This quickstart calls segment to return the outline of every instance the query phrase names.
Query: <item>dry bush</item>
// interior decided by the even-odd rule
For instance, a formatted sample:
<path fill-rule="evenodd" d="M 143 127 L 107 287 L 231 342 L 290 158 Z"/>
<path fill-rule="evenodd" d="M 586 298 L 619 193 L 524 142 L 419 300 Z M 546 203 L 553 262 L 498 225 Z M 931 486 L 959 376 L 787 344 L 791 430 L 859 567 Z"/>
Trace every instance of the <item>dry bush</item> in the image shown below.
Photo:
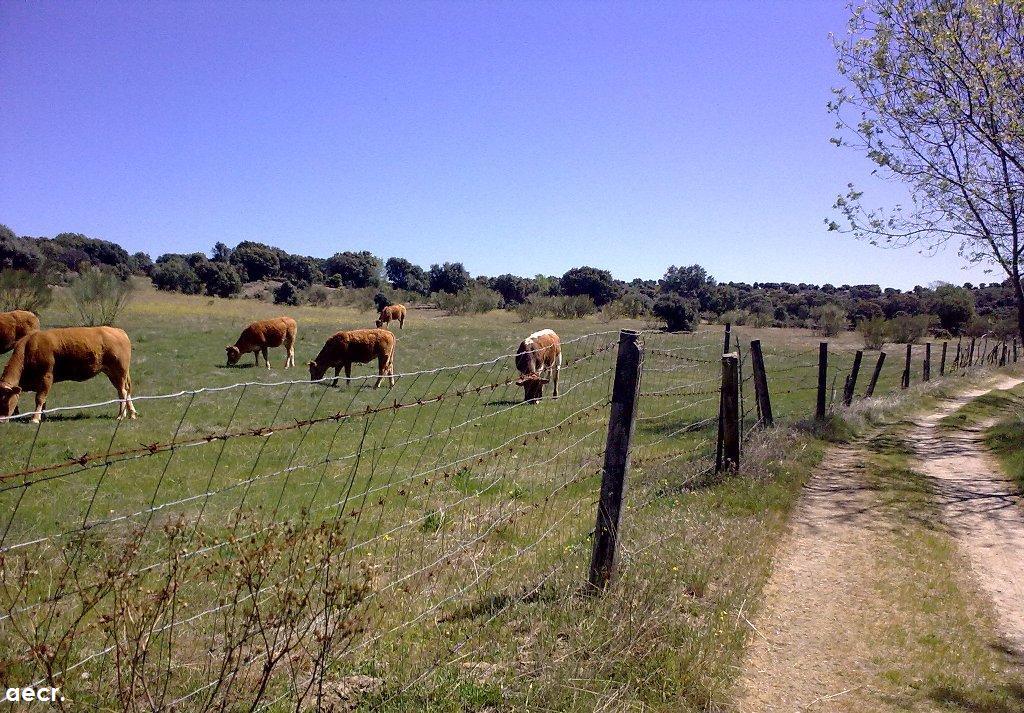
<path fill-rule="evenodd" d="M 52 290 L 48 285 L 43 275 L 39 273 L 31 273 L 21 270 L 5 269 L 0 272 L 0 311 L 25 310 L 37 312 L 49 305 L 52 300 Z"/>
<path fill-rule="evenodd" d="M 79 316 L 83 324 L 88 326 L 113 325 L 128 304 L 134 291 L 134 284 L 129 280 L 123 280 L 112 272 L 93 268 L 89 268 L 82 271 L 69 287 L 67 293 L 72 308 Z"/>

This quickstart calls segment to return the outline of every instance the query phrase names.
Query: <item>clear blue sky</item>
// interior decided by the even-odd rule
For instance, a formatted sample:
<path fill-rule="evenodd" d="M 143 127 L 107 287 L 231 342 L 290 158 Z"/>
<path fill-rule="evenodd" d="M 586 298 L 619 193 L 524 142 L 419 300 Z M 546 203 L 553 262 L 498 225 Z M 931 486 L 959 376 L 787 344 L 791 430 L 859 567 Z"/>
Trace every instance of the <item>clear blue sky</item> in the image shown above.
<path fill-rule="evenodd" d="M 992 281 L 976 269 L 966 272 L 953 250 L 929 259 L 910 251 L 888 252 L 824 230 L 823 220 L 848 181 L 864 182 L 869 167 L 863 157 L 828 144 L 833 122 L 824 108 L 836 76 L 829 31 L 844 31 L 844 2 L 502 3 L 478 2 L 333 3 L 0 3 L 0 219 L 19 234 L 51 236 L 62 231 L 81 232 L 150 253 L 208 251 L 215 241 L 263 240 L 291 251 L 321 256 L 360 248 L 421 263 L 461 260 L 473 274 L 557 274 L 582 263 L 610 269 L 618 278 L 659 277 L 668 264 L 704 264 L 719 280 L 870 283 L 904 287 L 936 281 Z M 868 184 L 869 194 L 884 203 L 898 188 Z"/>

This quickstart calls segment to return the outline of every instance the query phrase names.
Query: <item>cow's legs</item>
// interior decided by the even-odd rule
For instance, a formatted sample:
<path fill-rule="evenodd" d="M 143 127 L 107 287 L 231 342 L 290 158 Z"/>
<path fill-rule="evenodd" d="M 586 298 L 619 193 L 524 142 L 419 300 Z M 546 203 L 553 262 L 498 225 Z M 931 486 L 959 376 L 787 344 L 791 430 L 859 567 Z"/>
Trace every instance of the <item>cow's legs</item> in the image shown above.
<path fill-rule="evenodd" d="M 36 392 L 36 398 L 35 411 L 31 419 L 31 423 L 38 424 L 41 422 L 41 416 L 44 409 L 49 390 L 52 385 L 52 376 L 46 376 L 43 380 L 39 388 Z"/>
<path fill-rule="evenodd" d="M 263 356 L 267 369 L 269 370 L 271 369 L 271 365 L 269 361 L 268 349 L 264 346 L 260 350 Z"/>
<path fill-rule="evenodd" d="M 119 420 L 129 417 L 135 419 L 137 414 L 131 398 L 131 379 L 128 371 L 118 369 L 110 372 L 106 372 L 108 377 L 118 394 L 120 400 L 117 418 Z"/>
<path fill-rule="evenodd" d="M 559 396 L 558 387 L 560 370 L 562 363 L 562 357 L 560 352 L 553 367 L 553 398 L 558 398 Z"/>
<path fill-rule="evenodd" d="M 352 365 L 350 361 L 344 364 L 345 377 L 346 381 L 344 382 L 347 387 L 351 379 L 351 373 Z"/>
<path fill-rule="evenodd" d="M 332 387 L 337 387 L 338 381 L 338 377 L 341 369 L 340 365 L 334 368 L 334 377 L 331 384 Z"/>
<path fill-rule="evenodd" d="M 255 366 L 259 367 L 259 354 L 260 354 L 259 350 L 255 350 L 257 351 L 254 351 Z"/>

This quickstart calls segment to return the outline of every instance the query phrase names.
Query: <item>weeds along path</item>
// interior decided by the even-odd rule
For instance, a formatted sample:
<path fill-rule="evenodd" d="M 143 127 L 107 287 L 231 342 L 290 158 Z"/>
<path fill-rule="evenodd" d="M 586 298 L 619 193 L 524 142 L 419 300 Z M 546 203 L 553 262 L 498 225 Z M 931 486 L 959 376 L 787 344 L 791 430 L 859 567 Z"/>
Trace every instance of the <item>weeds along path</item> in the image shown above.
<path fill-rule="evenodd" d="M 761 610 L 751 623 L 752 633 L 744 666 L 737 680 L 732 708 L 741 713 L 795 711 L 938 710 L 950 695 L 915 646 L 893 632 L 910 631 L 950 634 L 937 619 L 960 617 L 962 626 L 985 628 L 983 603 L 971 593 L 979 589 L 995 602 L 1005 643 L 1024 645 L 1024 579 L 1019 564 L 1024 545 L 1024 511 L 975 434 L 939 431 L 939 421 L 991 388 L 1009 388 L 1022 380 L 1013 378 L 944 402 L 935 413 L 915 420 L 907 429 L 880 435 L 902 445 L 909 465 L 924 475 L 914 482 L 912 471 L 890 471 L 880 481 L 878 456 L 871 438 L 831 449 L 806 487 L 778 551 L 775 567 L 764 590 Z M 983 669 L 988 661 L 973 649 L 965 656 Z M 985 688 L 981 678 L 958 670 L 954 675 Z M 947 580 L 951 590 L 925 602 Z M 899 503 L 905 498 L 921 498 L 908 509 Z M 948 519 L 946 527 L 935 528 L 936 520 Z M 949 571 L 966 573 L 950 580 Z"/>
<path fill-rule="evenodd" d="M 1002 475 L 998 464 L 980 440 L 991 421 L 975 428 L 953 430 L 940 428 L 940 420 L 989 389 L 983 389 L 966 394 L 938 412 L 919 420 L 909 437 L 918 457 L 920 471 L 933 480 L 944 518 L 970 562 L 972 572 L 981 590 L 993 601 L 998 631 L 1018 656 L 1024 657 L 1024 570 L 1020 565 L 1024 550 L 1024 510 L 1021 506 L 1022 498 L 1013 483 Z M 1019 378 L 1006 378 L 994 388 L 1010 389 L 1023 381 Z"/>

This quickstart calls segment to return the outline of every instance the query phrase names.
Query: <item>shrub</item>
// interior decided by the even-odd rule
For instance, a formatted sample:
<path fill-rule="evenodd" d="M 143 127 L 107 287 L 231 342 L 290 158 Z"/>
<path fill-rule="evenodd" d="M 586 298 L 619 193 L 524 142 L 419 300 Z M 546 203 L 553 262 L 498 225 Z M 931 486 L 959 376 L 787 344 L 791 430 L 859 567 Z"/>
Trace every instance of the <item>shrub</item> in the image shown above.
<path fill-rule="evenodd" d="M 456 293 L 439 292 L 434 295 L 434 300 L 440 308 L 453 315 L 476 314 L 485 313 L 498 308 L 501 303 L 501 294 L 477 284 L 473 284 L 468 288 Z"/>
<path fill-rule="evenodd" d="M 653 301 L 645 296 L 637 293 L 628 293 L 622 297 L 610 303 L 603 308 L 601 314 L 603 319 L 610 320 L 627 318 L 638 319 L 649 315 L 653 306 Z"/>
<path fill-rule="evenodd" d="M 316 306 L 326 306 L 330 299 L 331 293 L 329 289 L 323 285 L 317 284 L 313 284 L 304 291 L 303 298 L 306 303 Z"/>
<path fill-rule="evenodd" d="M 92 268 L 85 270 L 71 283 L 68 292 L 71 304 L 86 326 L 112 325 L 127 305 L 134 290 L 134 286 L 130 281 L 121 279 L 111 271 Z"/>
<path fill-rule="evenodd" d="M 542 315 L 543 311 L 542 307 L 533 300 L 529 300 L 515 306 L 515 312 L 518 317 L 520 323 L 527 323 Z M 538 300 L 544 298 L 534 298 Z"/>
<path fill-rule="evenodd" d="M 591 297 L 584 295 L 562 296 L 547 298 L 549 302 L 552 316 L 561 319 L 579 319 L 597 312 L 597 305 Z"/>
<path fill-rule="evenodd" d="M 910 344 L 915 343 L 927 333 L 933 319 L 930 315 L 913 315 L 899 314 L 888 321 L 888 331 L 890 339 L 895 343 Z"/>
<path fill-rule="evenodd" d="M 201 271 L 197 273 L 205 284 L 205 293 L 210 296 L 217 296 L 225 298 L 238 294 L 242 288 L 242 281 L 236 269 L 230 264 L 226 262 L 206 262 Z"/>
<path fill-rule="evenodd" d="M 826 304 L 814 309 L 814 330 L 820 335 L 828 337 L 836 336 L 845 330 L 847 325 L 847 316 L 846 311 L 834 304 Z"/>
<path fill-rule="evenodd" d="M 975 316 L 974 298 L 970 291 L 963 288 L 951 285 L 943 285 L 937 288 L 929 311 L 936 315 L 942 327 L 955 335 L 960 335 Z"/>
<path fill-rule="evenodd" d="M 655 302 L 653 308 L 654 314 L 664 320 L 669 331 L 688 331 L 692 330 L 697 321 L 699 312 L 699 305 L 696 300 L 684 298 L 677 293 L 671 292 L 660 295 Z"/>
<path fill-rule="evenodd" d="M 602 306 L 612 301 L 618 295 L 618 288 L 610 272 L 587 266 L 569 269 L 562 277 L 560 281 L 560 289 L 563 294 L 569 296 L 589 296 L 597 306 Z"/>
<path fill-rule="evenodd" d="M 886 341 L 888 329 L 886 321 L 882 316 L 876 316 L 869 319 L 865 319 L 860 321 L 857 326 L 857 331 L 863 336 L 865 347 L 872 350 L 878 350 L 882 349 Z"/>
<path fill-rule="evenodd" d="M 290 281 L 286 280 L 274 291 L 274 303 L 295 306 L 299 305 L 300 301 L 300 295 L 298 290 Z"/>
<path fill-rule="evenodd" d="M 47 284 L 42 274 L 12 269 L 0 270 L 0 311 L 25 310 L 37 312 L 49 305 L 52 300 L 52 290 Z"/>
<path fill-rule="evenodd" d="M 187 294 L 197 294 L 201 291 L 202 283 L 196 271 L 179 256 L 157 264 L 152 268 L 150 275 L 153 284 L 160 290 L 181 292 Z"/>
<path fill-rule="evenodd" d="M 730 310 L 725 312 L 719 317 L 719 321 L 724 324 L 730 324 L 740 326 L 746 325 L 750 318 L 749 312 L 742 310 Z"/>

